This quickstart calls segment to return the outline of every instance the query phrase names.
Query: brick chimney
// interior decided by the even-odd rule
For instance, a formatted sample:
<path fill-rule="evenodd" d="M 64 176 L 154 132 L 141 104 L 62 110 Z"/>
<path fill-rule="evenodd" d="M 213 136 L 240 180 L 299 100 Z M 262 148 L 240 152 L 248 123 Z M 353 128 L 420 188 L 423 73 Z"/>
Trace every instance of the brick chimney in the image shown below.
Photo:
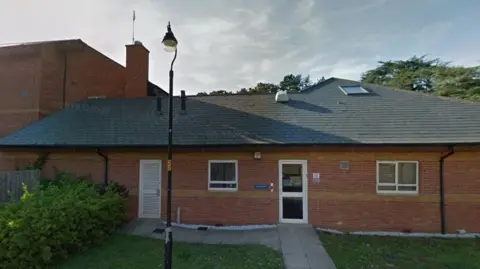
<path fill-rule="evenodd" d="M 135 40 L 135 44 L 126 45 L 126 74 L 125 97 L 130 98 L 139 97 L 143 97 L 147 96 L 148 77 L 149 69 L 149 51 L 145 48 L 141 42 Z"/>

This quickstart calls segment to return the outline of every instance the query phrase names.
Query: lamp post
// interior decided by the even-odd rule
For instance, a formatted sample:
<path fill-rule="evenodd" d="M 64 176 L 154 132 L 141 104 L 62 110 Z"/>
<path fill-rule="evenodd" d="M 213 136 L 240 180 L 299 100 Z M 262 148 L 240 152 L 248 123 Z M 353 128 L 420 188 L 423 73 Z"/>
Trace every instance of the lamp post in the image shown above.
<path fill-rule="evenodd" d="M 164 37 L 162 43 L 164 44 L 166 52 L 174 52 L 174 56 L 171 65 L 169 73 L 169 105 L 168 118 L 168 146 L 167 175 L 168 184 L 167 189 L 167 222 L 165 232 L 165 246 L 164 269 L 172 269 L 172 246 L 173 242 L 172 233 L 171 223 L 172 191 L 172 163 L 171 165 L 172 157 L 172 137 L 173 129 L 172 131 L 173 121 L 173 79 L 174 75 L 173 66 L 177 56 L 177 46 L 178 42 L 175 37 L 171 29 L 170 22 L 169 22 L 167 27 L 167 31 Z"/>

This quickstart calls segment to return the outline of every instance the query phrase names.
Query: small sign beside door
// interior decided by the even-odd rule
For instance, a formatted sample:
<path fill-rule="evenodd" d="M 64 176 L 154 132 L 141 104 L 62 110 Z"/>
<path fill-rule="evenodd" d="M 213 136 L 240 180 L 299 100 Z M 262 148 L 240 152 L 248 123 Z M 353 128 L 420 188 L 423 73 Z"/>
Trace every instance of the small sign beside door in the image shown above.
<path fill-rule="evenodd" d="M 318 184 L 320 181 L 320 173 L 317 172 L 312 174 L 313 183 Z"/>
<path fill-rule="evenodd" d="M 256 189 L 267 189 L 271 186 L 268 184 L 255 184 L 254 187 Z"/>

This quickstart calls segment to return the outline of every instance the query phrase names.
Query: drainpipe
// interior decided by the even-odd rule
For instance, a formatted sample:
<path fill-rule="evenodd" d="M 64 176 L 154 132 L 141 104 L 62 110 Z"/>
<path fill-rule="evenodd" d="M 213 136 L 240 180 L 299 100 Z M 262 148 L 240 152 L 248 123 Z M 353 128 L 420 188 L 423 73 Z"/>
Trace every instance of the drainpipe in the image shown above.
<path fill-rule="evenodd" d="M 441 156 L 439 161 L 440 165 L 440 173 L 440 199 L 441 219 L 441 230 L 442 234 L 446 234 L 446 221 L 445 202 L 445 198 L 444 177 L 444 160 L 450 156 L 454 154 L 454 146 L 449 146 L 449 152 L 446 154 Z"/>
<path fill-rule="evenodd" d="M 109 160 L 107 155 L 103 153 L 98 149 L 97 148 L 96 153 L 104 159 L 104 186 L 107 186 L 108 184 L 108 162 Z"/>

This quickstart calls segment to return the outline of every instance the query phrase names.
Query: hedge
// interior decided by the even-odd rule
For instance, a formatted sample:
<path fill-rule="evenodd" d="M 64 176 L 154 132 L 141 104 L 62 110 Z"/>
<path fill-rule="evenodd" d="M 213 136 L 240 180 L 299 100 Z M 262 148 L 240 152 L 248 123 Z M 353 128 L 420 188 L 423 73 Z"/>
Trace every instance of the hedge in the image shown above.
<path fill-rule="evenodd" d="M 25 193 L 20 202 L 0 207 L 0 268 L 14 268 L 21 269 L 44 268 L 80 250 L 84 250 L 103 241 L 110 235 L 115 232 L 118 227 L 125 219 L 125 198 L 113 188 L 107 188 L 105 192 L 100 193 L 97 186 L 87 182 L 80 181 L 78 182 L 67 182 L 45 185 L 34 193 Z"/>

